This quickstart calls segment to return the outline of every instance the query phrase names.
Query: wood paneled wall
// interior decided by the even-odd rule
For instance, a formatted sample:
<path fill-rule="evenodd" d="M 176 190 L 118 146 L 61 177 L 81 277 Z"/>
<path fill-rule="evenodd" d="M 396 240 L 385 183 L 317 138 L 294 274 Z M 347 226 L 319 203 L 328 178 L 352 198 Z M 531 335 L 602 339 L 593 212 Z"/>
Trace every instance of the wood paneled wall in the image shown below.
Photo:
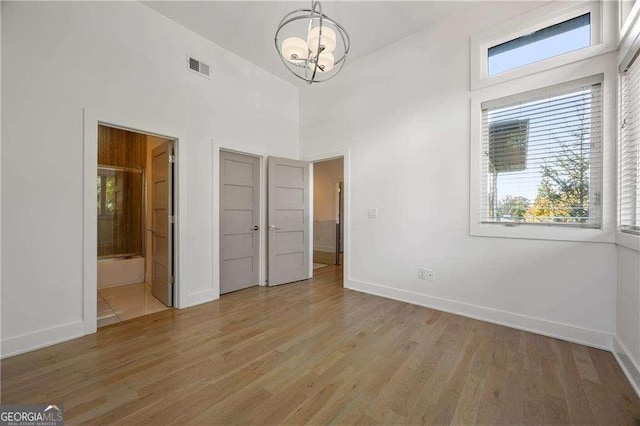
<path fill-rule="evenodd" d="M 146 166 L 146 146 L 147 136 L 143 134 L 133 132 L 104 126 L 100 125 L 98 132 L 98 164 L 124 167 L 143 168 Z"/>
<path fill-rule="evenodd" d="M 98 216 L 98 257 L 105 257 L 126 254 L 143 254 L 144 246 L 144 211 L 145 207 L 144 198 L 144 182 L 140 174 L 129 172 L 116 172 L 116 206 L 114 211 Z M 100 125 L 98 132 L 98 164 L 101 165 L 144 169 L 146 165 L 146 135 Z"/>

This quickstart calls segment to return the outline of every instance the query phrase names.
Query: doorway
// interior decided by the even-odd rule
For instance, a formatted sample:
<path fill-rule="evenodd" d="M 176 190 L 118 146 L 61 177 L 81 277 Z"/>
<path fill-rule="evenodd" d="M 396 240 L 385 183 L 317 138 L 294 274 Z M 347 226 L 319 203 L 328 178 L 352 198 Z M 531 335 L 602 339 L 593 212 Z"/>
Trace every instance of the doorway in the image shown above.
<path fill-rule="evenodd" d="M 220 155 L 220 293 L 224 294 L 259 285 L 260 273 L 260 203 L 261 194 L 260 165 L 260 158 L 251 155 L 221 150 Z"/>
<path fill-rule="evenodd" d="M 340 157 L 314 162 L 313 167 L 313 274 L 315 275 L 342 267 L 344 260 L 344 158 Z"/>
<path fill-rule="evenodd" d="M 347 270 L 344 261 L 344 253 L 347 249 L 347 224 L 345 220 L 348 214 L 345 155 L 316 159 L 312 162 L 271 156 L 265 161 L 267 226 L 261 231 L 267 234 L 267 286 L 273 286 L 304 281 L 318 274 L 331 273 L 343 285 Z M 220 210 L 219 254 L 220 268 L 220 293 L 224 294 L 258 285 L 260 266 L 260 220 L 261 182 L 261 157 L 224 150 L 220 150 L 219 160 Z"/>
<path fill-rule="evenodd" d="M 175 210 L 174 167 L 174 140 L 104 125 L 98 125 L 97 174 L 97 325 L 100 327 L 174 307 Z"/>

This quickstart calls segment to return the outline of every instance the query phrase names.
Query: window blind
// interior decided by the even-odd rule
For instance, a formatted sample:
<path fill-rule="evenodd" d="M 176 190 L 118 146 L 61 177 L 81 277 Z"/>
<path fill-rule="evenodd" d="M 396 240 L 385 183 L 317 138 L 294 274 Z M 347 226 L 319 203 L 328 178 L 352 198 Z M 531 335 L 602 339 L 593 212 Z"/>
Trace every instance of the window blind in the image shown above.
<path fill-rule="evenodd" d="M 489 223 L 555 225 L 590 227 L 601 227 L 601 211 L 600 200 L 602 173 L 602 77 L 591 78 L 484 103 L 482 107 L 481 195 L 480 222 Z"/>
<path fill-rule="evenodd" d="M 622 76 L 621 89 L 621 123 L 619 157 L 619 226 L 621 231 L 640 235 L 640 61 L 636 58 Z"/>

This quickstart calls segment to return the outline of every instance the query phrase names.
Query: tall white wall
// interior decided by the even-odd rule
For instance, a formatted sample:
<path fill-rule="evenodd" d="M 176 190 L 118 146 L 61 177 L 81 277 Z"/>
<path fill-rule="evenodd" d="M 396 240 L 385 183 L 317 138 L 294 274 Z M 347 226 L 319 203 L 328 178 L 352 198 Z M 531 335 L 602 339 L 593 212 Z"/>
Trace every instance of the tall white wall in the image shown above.
<path fill-rule="evenodd" d="M 617 251 L 617 296 L 614 352 L 627 376 L 636 390 L 640 395 L 640 237 L 620 234 L 616 236 L 618 244 Z M 628 38 L 634 39 L 640 30 L 640 3 L 632 1 L 622 1 L 621 6 L 622 10 L 621 17 L 626 23 L 626 33 L 621 32 L 621 48 L 618 56 L 620 60 L 628 56 L 631 45 L 624 40 Z"/>
<path fill-rule="evenodd" d="M 614 330 L 616 283 L 616 248 L 614 244 L 473 237 L 469 235 L 470 96 L 469 83 L 469 36 L 541 5 L 516 2 L 491 4 L 470 3 L 465 10 L 368 56 L 347 64 L 340 76 L 322 85 L 300 90 L 300 133 L 302 158 L 314 158 L 324 153 L 349 149 L 350 186 L 346 190 L 350 200 L 349 266 L 348 287 L 557 336 L 610 349 Z M 537 83 L 548 81 L 550 76 L 569 78 L 586 65 L 582 63 L 527 78 Z M 435 282 L 417 280 L 417 269 L 420 265 L 435 270 Z M 615 70 L 614 53 L 591 59 Z M 378 208 L 378 219 L 367 219 L 367 208 Z M 512 86 L 532 87 L 516 82 L 507 82 Z"/>
<path fill-rule="evenodd" d="M 186 154 L 188 222 L 181 254 L 186 261 L 186 295 L 205 294 L 214 299 L 219 293 L 219 282 L 212 256 L 218 245 L 217 187 L 211 184 L 218 171 L 218 147 L 296 158 L 298 154 L 298 89 L 136 2 L 2 2 L 2 148 L 1 179 L 2 211 L 1 331 L 3 356 L 80 334 L 83 315 L 83 107 L 98 108 L 165 124 L 170 128 L 185 129 L 186 141 L 180 152 Z M 190 54 L 212 65 L 212 79 L 203 78 L 186 70 L 186 56 Z"/>
<path fill-rule="evenodd" d="M 0 100 L 0 212 L 2 211 L 1 207 L 2 203 L 2 165 L 1 153 L 2 149 L 2 135 L 3 133 L 1 124 L 2 122 L 2 104 Z M 3 28 L 2 27 L 2 18 L 4 6 L 4 2 L 0 2 L 0 82 L 2 79 L 2 57 L 1 53 L 2 39 Z M 1 212 L 0 215 L 0 297 L 2 293 L 2 234 L 1 236 L 2 223 Z M 1 300 L 0 302 L 0 355 L 2 352 L 2 342 L 1 338 L 2 320 L 2 313 Z M 0 99 L 2 99 L 2 84 L 0 84 Z"/>

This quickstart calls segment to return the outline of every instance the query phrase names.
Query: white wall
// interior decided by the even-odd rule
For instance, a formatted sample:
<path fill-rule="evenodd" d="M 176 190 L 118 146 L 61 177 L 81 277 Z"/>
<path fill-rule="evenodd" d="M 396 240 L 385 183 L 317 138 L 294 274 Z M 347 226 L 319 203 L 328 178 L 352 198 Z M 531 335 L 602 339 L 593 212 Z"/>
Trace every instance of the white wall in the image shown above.
<path fill-rule="evenodd" d="M 350 148 L 350 185 L 347 189 L 351 204 L 348 287 L 510 325 L 606 348 L 611 348 L 615 317 L 616 247 L 612 244 L 473 237 L 469 235 L 469 151 L 470 135 L 469 39 L 471 35 L 540 5 L 515 2 L 491 4 L 471 3 L 466 10 L 368 56 L 348 64 L 339 77 L 319 87 L 300 89 L 300 139 L 303 158 Z M 569 78 L 591 64 L 602 65 L 615 71 L 615 53 L 527 78 L 536 83 L 548 81 L 551 75 Z M 417 280 L 418 265 L 435 270 L 435 282 Z M 366 210 L 371 207 L 378 208 L 378 219 L 368 219 Z M 527 84 L 512 82 L 503 84 L 520 85 L 525 92 Z"/>
<path fill-rule="evenodd" d="M 2 146 L 2 135 L 3 133 L 1 124 L 2 122 L 2 102 L 0 101 L 0 297 L 2 294 L 2 246 L 2 235 L 1 231 L 2 227 L 2 217 L 1 213 L 2 209 L 1 207 L 2 203 L 2 177 L 2 160 L 1 156 Z M 2 56 L 1 54 L 2 38 L 3 29 L 2 24 L 2 18 L 4 7 L 3 2 L 0 2 L 0 82 L 2 79 Z M 2 323 L 2 311 L 1 300 L 0 302 L 0 356 L 2 353 L 2 341 L 1 337 Z M 0 100 L 2 99 L 2 84 L 0 84 Z"/>
<path fill-rule="evenodd" d="M 336 182 L 342 182 L 344 173 L 344 163 L 342 158 L 319 162 L 313 164 L 313 211 L 314 209 L 313 240 L 314 250 L 331 252 L 335 252 L 336 240 L 336 231 L 337 211 L 335 186 Z"/>
<path fill-rule="evenodd" d="M 631 381 L 640 393 L 640 376 L 640 252 L 620 245 L 617 249 L 617 297 L 615 341 L 615 352 L 624 367 Z"/>
<path fill-rule="evenodd" d="M 298 157 L 298 89 L 186 29 L 137 2 L 2 2 L 2 155 L 2 206 L 12 206 L 2 212 L 2 230 L 2 355 L 8 355 L 82 334 L 83 302 L 82 262 L 83 198 L 83 107 L 98 108 L 185 130 L 186 141 L 180 152 L 186 155 L 188 220 L 182 255 L 186 262 L 186 293 L 194 301 L 205 301 L 219 296 L 219 275 L 212 259 L 218 248 L 217 187 L 212 186 L 213 177 L 218 175 L 218 151 L 220 146 L 265 155 Z M 212 79 L 205 79 L 186 70 L 187 53 L 212 65 Z"/>
<path fill-rule="evenodd" d="M 614 353 L 637 393 L 640 394 L 640 237 L 627 234 L 618 233 L 616 240 L 619 244 L 617 248 L 617 296 Z M 622 17 L 626 19 L 623 32 L 621 32 L 621 44 L 618 59 L 621 62 L 634 54 L 630 53 L 634 46 L 638 47 L 635 39 L 640 33 L 640 3 L 626 0 L 622 5 Z"/>

